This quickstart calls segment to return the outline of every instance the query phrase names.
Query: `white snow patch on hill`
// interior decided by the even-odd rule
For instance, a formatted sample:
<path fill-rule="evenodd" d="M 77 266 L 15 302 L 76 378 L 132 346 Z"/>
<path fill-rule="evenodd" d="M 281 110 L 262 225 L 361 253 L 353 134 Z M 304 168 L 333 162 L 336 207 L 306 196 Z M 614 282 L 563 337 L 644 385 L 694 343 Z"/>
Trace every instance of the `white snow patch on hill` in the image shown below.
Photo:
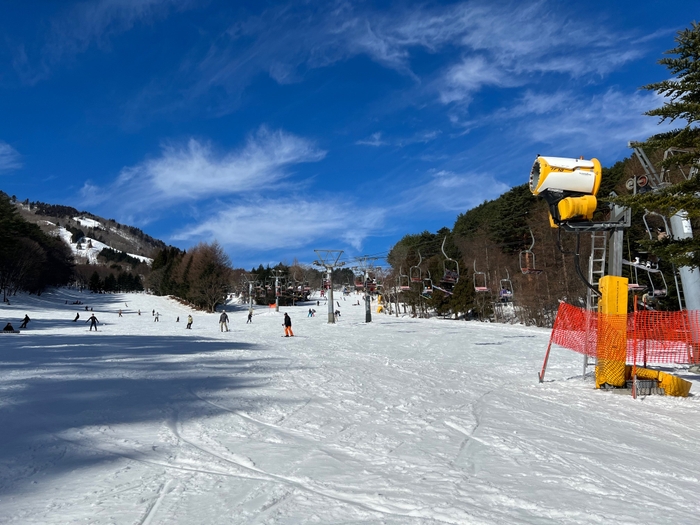
<path fill-rule="evenodd" d="M 101 229 L 105 229 L 103 225 L 98 221 L 89 218 L 83 217 L 74 217 L 72 218 L 82 226 L 89 228 Z"/>
<path fill-rule="evenodd" d="M 57 228 L 58 236 L 64 240 L 70 247 L 75 257 L 84 257 L 92 264 L 96 264 L 99 253 L 105 248 L 109 248 L 119 252 L 122 251 L 112 248 L 108 245 L 89 237 L 85 237 L 81 240 L 79 248 L 77 243 L 72 243 L 72 234 L 63 227 Z M 136 254 L 126 253 L 131 257 L 137 259 L 150 265 L 154 261 L 150 258 Z M 97 223 L 97 221 L 92 221 Z"/>

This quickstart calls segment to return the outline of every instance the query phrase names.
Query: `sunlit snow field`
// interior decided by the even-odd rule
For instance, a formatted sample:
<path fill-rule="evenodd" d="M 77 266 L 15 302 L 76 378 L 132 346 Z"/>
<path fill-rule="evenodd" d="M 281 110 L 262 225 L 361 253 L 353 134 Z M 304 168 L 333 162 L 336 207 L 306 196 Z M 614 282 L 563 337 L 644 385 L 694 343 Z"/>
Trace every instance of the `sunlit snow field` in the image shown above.
<path fill-rule="evenodd" d="M 252 324 L 246 324 L 246 306 L 228 305 L 232 331 L 220 333 L 217 314 L 197 313 L 171 300 L 142 294 L 102 295 L 60 290 L 40 296 L 19 296 L 0 306 L 0 322 L 18 324 L 26 312 L 32 320 L 21 334 L 0 334 L 0 523 L 35 524 L 362 524 L 590 524 L 700 524 L 700 396 L 682 399 L 653 396 L 638 399 L 594 390 L 591 380 L 581 381 L 582 357 L 559 347 L 552 352 L 545 384 L 537 381 L 550 331 L 529 327 L 373 314 L 373 323 L 365 324 L 364 306 L 352 306 L 359 296 L 338 297 L 341 315 L 336 325 L 328 325 L 325 302 L 279 309 L 257 308 Z M 291 313 L 295 338 L 283 338 L 282 313 Z M 100 320 L 99 332 L 88 332 L 86 304 Z M 694 382 L 691 394 L 700 392 L 700 377 L 680 368 L 676 371 Z M 194 318 L 193 330 L 184 329 L 190 312 Z M 310 306 L 317 310 L 316 317 L 306 317 Z"/>

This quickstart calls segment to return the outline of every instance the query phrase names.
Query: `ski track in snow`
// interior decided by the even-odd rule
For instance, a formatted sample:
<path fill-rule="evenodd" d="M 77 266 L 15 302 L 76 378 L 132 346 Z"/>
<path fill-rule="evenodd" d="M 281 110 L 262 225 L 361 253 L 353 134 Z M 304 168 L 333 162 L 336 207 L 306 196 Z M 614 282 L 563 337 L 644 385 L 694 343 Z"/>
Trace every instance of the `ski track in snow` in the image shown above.
<path fill-rule="evenodd" d="M 700 461 L 693 452 L 700 437 L 699 398 L 631 398 L 598 391 L 575 375 L 581 365 L 579 355 L 555 348 L 544 384 L 536 383 L 550 331 L 520 326 L 374 315 L 372 324 L 364 324 L 364 308 L 342 305 L 343 314 L 336 325 L 328 325 L 324 314 L 307 319 L 308 305 L 279 309 L 257 308 L 253 323 L 245 325 L 246 305 L 227 305 L 232 331 L 220 333 L 216 314 L 194 312 L 172 300 L 142 294 L 98 295 L 59 290 L 39 296 L 18 296 L 0 308 L 0 320 L 31 316 L 29 328 L 18 335 L 3 335 L 0 348 L 0 436 L 6 445 L 0 452 L 0 523 L 57 524 L 75 522 L 153 525 L 164 523 L 200 524 L 297 523 L 476 524 L 697 523 Z M 82 319 L 73 324 L 75 312 L 90 316 L 75 300 L 88 304 L 101 322 L 99 333 L 88 333 Z M 298 337 L 280 339 L 282 311 L 290 312 Z M 184 330 L 184 320 L 190 312 L 196 318 L 192 330 Z M 160 323 L 153 322 L 152 309 L 160 312 Z M 696 385 L 700 385 L 700 376 L 687 375 Z"/>

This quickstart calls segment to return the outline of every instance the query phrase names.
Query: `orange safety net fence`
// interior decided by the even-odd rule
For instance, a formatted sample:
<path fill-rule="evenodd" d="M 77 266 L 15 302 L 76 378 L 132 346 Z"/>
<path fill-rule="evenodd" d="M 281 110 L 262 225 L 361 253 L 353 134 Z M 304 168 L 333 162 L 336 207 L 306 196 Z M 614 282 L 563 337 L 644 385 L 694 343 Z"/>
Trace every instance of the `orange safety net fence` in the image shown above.
<path fill-rule="evenodd" d="M 606 358 L 597 354 L 599 326 L 604 327 L 619 325 L 626 318 L 626 362 L 630 364 L 672 363 L 681 364 L 700 364 L 700 311 L 678 311 L 674 312 L 642 311 L 621 315 L 605 315 L 607 322 L 599 323 L 602 314 L 561 302 L 551 336 L 551 342 L 568 349 L 594 357 Z"/>

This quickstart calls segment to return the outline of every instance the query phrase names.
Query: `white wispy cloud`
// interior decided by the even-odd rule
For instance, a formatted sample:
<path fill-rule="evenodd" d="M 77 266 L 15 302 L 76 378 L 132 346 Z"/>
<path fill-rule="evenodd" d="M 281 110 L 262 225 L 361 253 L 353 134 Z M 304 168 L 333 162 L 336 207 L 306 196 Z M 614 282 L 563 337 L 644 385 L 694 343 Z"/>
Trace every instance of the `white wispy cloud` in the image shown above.
<path fill-rule="evenodd" d="M 670 123 L 660 124 L 657 119 L 645 116 L 644 112 L 663 104 L 664 99 L 656 94 L 643 92 L 625 93 L 615 89 L 609 89 L 601 94 L 585 96 L 571 92 L 541 93 L 528 93 L 516 107 L 499 115 L 504 119 L 510 119 L 514 116 L 520 117 L 513 129 L 514 133 L 527 138 L 528 142 L 536 142 L 555 145 L 559 149 L 570 151 L 577 149 L 582 155 L 584 151 L 593 151 L 597 155 L 620 151 L 632 140 L 644 140 L 654 134 L 670 130 L 674 127 Z M 536 118 L 527 118 L 529 114 Z"/>
<path fill-rule="evenodd" d="M 382 132 L 374 132 L 369 138 L 361 140 L 356 141 L 355 144 L 359 145 L 363 145 L 376 147 L 386 145 L 389 143 L 383 140 L 382 139 Z"/>
<path fill-rule="evenodd" d="M 0 173 L 12 171 L 22 167 L 21 156 L 12 146 L 0 140 Z"/>
<path fill-rule="evenodd" d="M 506 72 L 496 67 L 483 56 L 466 57 L 462 62 L 449 68 L 438 84 L 438 89 L 441 102 L 448 103 L 458 101 L 467 102 L 471 101 L 472 94 L 489 85 L 500 86 L 513 83 L 513 79 L 508 76 Z"/>
<path fill-rule="evenodd" d="M 226 209 L 199 223 L 183 229 L 173 236 L 173 240 L 215 239 L 228 248 L 241 250 L 250 249 L 258 251 L 277 250 L 307 246 L 316 242 L 326 242 L 334 239 L 347 243 L 357 250 L 361 249 L 362 241 L 369 235 L 381 229 L 384 222 L 385 211 L 375 208 L 365 209 L 343 202 L 343 206 L 329 208 L 328 201 L 332 202 L 332 198 L 313 201 L 297 197 L 282 200 L 268 199 L 260 199 L 243 204 L 226 206 Z"/>
<path fill-rule="evenodd" d="M 436 139 L 440 136 L 441 132 L 440 130 L 424 130 L 414 133 L 413 135 L 406 137 L 394 137 L 390 139 L 384 137 L 383 132 L 376 132 L 370 135 L 368 138 L 356 141 L 355 144 L 376 147 L 389 145 L 393 146 L 402 147 L 418 143 L 424 144 L 432 141 Z"/>
<path fill-rule="evenodd" d="M 257 132 L 249 136 L 244 146 L 232 152 L 218 153 L 211 144 L 193 138 L 184 144 L 165 143 L 160 155 L 134 166 L 124 168 L 115 183 L 110 187 L 101 191 L 88 183 L 83 189 L 83 195 L 87 198 L 102 195 L 101 200 L 106 200 L 116 193 L 124 197 L 119 205 L 126 214 L 134 210 L 163 208 L 184 202 L 194 203 L 214 196 L 218 197 L 264 191 L 271 183 L 278 183 L 288 176 L 288 168 L 296 164 L 322 160 L 326 154 L 311 141 L 281 130 L 272 131 L 262 126 Z"/>
<path fill-rule="evenodd" d="M 611 30 L 593 19 L 582 25 L 578 17 L 567 17 L 565 10 L 553 9 L 552 1 L 512 2 L 471 1 L 438 6 L 410 5 L 379 9 L 369 4 L 341 0 L 274 5 L 255 16 L 242 17 L 220 34 L 203 41 L 185 57 L 177 70 L 171 71 L 166 80 L 152 82 L 130 103 L 129 114 L 137 116 L 156 111 L 191 110 L 195 101 L 207 101 L 206 111 L 216 116 L 230 113 L 239 107 L 244 91 L 259 74 L 266 73 L 279 84 L 302 82 L 309 70 L 325 67 L 361 55 L 414 80 L 415 87 L 408 104 L 433 99 L 446 104 L 468 106 L 474 94 L 486 88 L 521 86 L 538 83 L 546 75 L 562 75 L 569 78 L 594 81 L 642 55 L 644 49 L 633 42 L 634 36 Z M 424 52 L 435 55 L 433 70 L 414 71 L 413 59 Z M 164 98 L 173 82 L 179 87 Z"/>
<path fill-rule="evenodd" d="M 489 200 L 496 198 L 510 188 L 507 184 L 499 181 L 485 171 L 458 173 L 447 170 L 439 170 L 428 173 L 427 180 L 420 184 L 410 188 L 403 193 L 404 201 L 399 207 L 406 210 L 427 209 L 455 212 L 463 212 Z"/>
<path fill-rule="evenodd" d="M 77 3 L 60 12 L 49 22 L 47 31 L 43 38 L 44 42 L 34 59 L 30 57 L 25 42 L 16 46 L 12 64 L 22 80 L 28 84 L 33 84 L 47 78 L 55 67 L 63 61 L 70 60 L 94 46 L 103 49 L 109 49 L 111 41 L 115 36 L 129 31 L 138 24 L 152 22 L 166 16 L 171 9 L 180 10 L 196 5 L 194 0 L 98 0 Z"/>

